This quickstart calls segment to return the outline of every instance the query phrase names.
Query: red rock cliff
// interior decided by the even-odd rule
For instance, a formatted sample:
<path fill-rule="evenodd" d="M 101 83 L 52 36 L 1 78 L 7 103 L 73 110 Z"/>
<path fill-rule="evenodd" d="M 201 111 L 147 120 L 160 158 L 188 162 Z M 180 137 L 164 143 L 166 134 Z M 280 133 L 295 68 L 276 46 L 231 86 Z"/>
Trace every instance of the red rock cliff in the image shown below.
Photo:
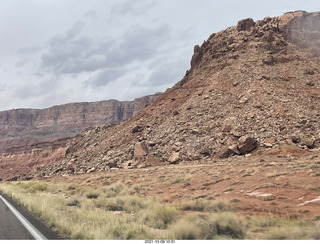
<path fill-rule="evenodd" d="M 58 139 L 73 136 L 81 132 L 83 129 L 104 124 L 115 124 L 130 118 L 159 96 L 159 94 L 147 96 L 130 101 L 123 102 L 115 100 L 102 101 L 98 102 L 74 103 L 56 106 L 45 109 L 16 109 L 0 112 L 0 153 L 13 146 L 19 146 Z"/>

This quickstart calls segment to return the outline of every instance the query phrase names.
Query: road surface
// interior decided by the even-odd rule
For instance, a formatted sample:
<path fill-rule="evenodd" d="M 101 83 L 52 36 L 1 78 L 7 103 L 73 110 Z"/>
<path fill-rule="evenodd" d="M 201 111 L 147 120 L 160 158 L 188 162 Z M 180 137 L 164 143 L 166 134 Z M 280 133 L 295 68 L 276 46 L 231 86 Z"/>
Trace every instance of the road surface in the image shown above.
<path fill-rule="evenodd" d="M 35 240 L 58 239 L 62 239 L 57 233 L 48 228 L 31 214 L 27 210 L 13 202 L 10 198 L 0 192 L 0 240 Z"/>

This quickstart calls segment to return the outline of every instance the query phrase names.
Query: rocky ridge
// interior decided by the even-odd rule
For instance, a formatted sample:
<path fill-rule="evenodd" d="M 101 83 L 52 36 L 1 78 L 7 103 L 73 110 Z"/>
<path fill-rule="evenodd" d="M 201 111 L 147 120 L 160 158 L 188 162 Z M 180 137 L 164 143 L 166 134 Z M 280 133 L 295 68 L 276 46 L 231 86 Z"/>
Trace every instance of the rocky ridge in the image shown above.
<path fill-rule="evenodd" d="M 104 124 L 115 124 L 128 119 L 141 110 L 148 104 L 157 98 L 161 94 L 157 94 L 138 98 L 133 101 L 125 101 L 123 102 L 115 100 L 83 103 L 74 103 L 56 106 L 45 109 L 16 109 L 0 112 L 0 154 L 7 149 L 16 146 L 30 145 L 35 143 L 52 141 L 63 138 L 74 136 L 79 133 L 84 129 Z"/>
<path fill-rule="evenodd" d="M 301 155 L 311 150 L 319 150 L 320 126 L 318 122 L 320 115 L 320 72 L 319 68 L 320 12 L 310 13 L 302 11 L 285 13 L 282 17 L 267 18 L 255 22 L 251 19 L 240 20 L 237 25 L 212 35 L 200 46 L 195 46 L 190 68 L 182 80 L 164 93 L 152 104 L 127 121 L 113 126 L 100 126 L 82 133 L 67 148 L 65 158 L 59 163 L 35 168 L 26 174 L 19 175 L 23 178 L 44 178 L 59 175 L 81 174 L 118 168 L 146 167 L 152 165 L 205 162 L 214 162 L 219 159 L 235 156 L 274 155 L 281 157 L 289 157 L 293 155 Z"/>

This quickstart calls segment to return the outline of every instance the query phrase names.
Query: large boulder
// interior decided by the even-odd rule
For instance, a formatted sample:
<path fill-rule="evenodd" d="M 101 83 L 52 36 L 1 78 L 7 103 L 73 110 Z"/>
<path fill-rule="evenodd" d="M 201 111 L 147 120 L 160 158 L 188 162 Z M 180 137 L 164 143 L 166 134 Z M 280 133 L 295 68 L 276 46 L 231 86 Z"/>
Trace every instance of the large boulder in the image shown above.
<path fill-rule="evenodd" d="M 239 138 L 238 143 L 238 149 L 240 153 L 241 154 L 243 155 L 251 152 L 257 148 L 258 144 L 257 140 L 254 139 L 254 138 L 246 136 L 243 136 Z"/>
<path fill-rule="evenodd" d="M 139 142 L 135 144 L 134 153 L 134 157 L 136 158 L 140 158 L 146 155 L 147 155 L 148 151 L 148 149 L 145 143 L 143 142 Z"/>
<path fill-rule="evenodd" d="M 239 151 L 237 145 L 232 145 L 230 146 L 220 154 L 220 158 L 227 158 L 231 156 L 238 155 L 241 153 Z"/>
<path fill-rule="evenodd" d="M 237 29 L 238 31 L 242 31 L 250 29 L 250 28 L 255 26 L 255 23 L 253 19 L 252 18 L 248 18 L 246 19 L 240 20 L 237 25 Z"/>

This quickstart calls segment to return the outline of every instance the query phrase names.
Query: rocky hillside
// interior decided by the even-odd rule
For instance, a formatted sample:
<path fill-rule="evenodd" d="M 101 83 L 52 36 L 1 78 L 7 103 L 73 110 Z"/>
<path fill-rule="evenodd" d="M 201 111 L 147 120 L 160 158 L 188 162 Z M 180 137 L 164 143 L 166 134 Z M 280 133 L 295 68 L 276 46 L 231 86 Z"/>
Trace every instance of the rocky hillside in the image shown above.
<path fill-rule="evenodd" d="M 127 168 L 166 164 L 206 162 L 234 156 L 275 155 L 288 157 L 319 148 L 320 114 L 320 57 L 320 13 L 310 13 L 298 11 L 285 14 L 281 17 L 267 18 L 255 22 L 251 19 L 240 20 L 238 24 L 220 32 L 212 34 L 201 46 L 195 46 L 190 69 L 182 80 L 164 93 L 152 104 L 127 121 L 115 126 L 102 126 L 84 132 L 67 146 L 65 159 L 55 164 L 40 166 L 21 176 L 31 178 L 41 178 L 62 175 L 78 174 L 109 170 L 111 168 Z"/>
<path fill-rule="evenodd" d="M 123 102 L 115 100 L 102 101 L 98 102 L 80 103 L 74 103 L 52 107 L 45 109 L 17 109 L 0 112 L 0 153 L 13 146 L 20 146 L 47 141 L 53 141 L 57 139 L 73 136 L 80 133 L 83 129 L 104 124 L 115 124 L 130 118 L 136 113 L 144 108 L 148 104 L 157 98 L 159 94 L 138 98 L 133 101 L 127 101 Z"/>

